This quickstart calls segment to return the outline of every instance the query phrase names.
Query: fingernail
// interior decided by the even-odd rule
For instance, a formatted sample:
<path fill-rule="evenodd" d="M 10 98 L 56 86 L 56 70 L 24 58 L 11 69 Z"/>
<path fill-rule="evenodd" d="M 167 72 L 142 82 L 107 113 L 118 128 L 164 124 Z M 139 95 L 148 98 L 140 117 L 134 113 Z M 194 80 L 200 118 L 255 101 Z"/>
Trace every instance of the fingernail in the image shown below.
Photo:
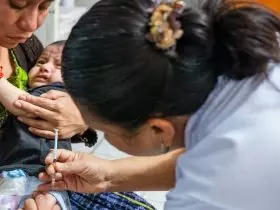
<path fill-rule="evenodd" d="M 22 122 L 24 120 L 20 117 L 17 118 L 17 119 Z"/>
<path fill-rule="evenodd" d="M 16 107 L 21 108 L 22 106 L 22 104 L 18 101 L 17 100 L 14 104 Z"/>
<path fill-rule="evenodd" d="M 20 94 L 19 99 L 23 100 L 27 97 L 25 95 L 21 95 Z"/>

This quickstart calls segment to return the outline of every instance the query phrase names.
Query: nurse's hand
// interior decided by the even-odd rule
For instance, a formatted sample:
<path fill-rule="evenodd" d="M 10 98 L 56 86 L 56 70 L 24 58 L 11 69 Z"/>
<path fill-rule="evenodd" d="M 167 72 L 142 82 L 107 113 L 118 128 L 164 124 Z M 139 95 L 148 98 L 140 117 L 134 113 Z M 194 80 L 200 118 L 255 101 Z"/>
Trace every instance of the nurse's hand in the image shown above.
<path fill-rule="evenodd" d="M 83 133 L 88 128 L 83 119 L 77 107 L 70 96 L 70 95 L 65 92 L 52 90 L 44 94 L 40 97 L 37 97 L 29 95 L 24 95 L 19 97 L 19 99 L 14 104 L 17 108 L 24 112 L 29 114 L 30 117 L 23 116 L 18 118 L 20 121 L 29 126 L 29 130 L 35 135 L 50 139 L 54 139 L 54 130 L 55 128 L 59 129 L 59 138 L 62 139 L 70 138 L 77 134 Z"/>
<path fill-rule="evenodd" d="M 47 168 L 46 169 L 46 173 L 41 173 L 38 178 L 47 183 L 40 186 L 38 190 L 41 191 L 57 190 L 60 191 L 64 190 L 85 193 L 96 193 L 103 192 L 109 189 L 111 183 L 110 178 L 111 170 L 113 170 L 113 161 L 105 160 L 101 159 L 89 154 L 85 153 L 78 153 L 70 151 L 64 150 L 58 150 L 57 157 L 57 162 L 53 165 L 53 155 L 52 153 L 47 156 L 46 161 Z M 56 179 L 55 183 L 52 187 L 51 180 L 55 175 Z"/>
<path fill-rule="evenodd" d="M 31 198 L 30 198 L 25 201 L 24 208 L 18 210 L 61 210 L 60 206 L 58 205 L 56 200 L 51 194 L 45 193 L 40 193 Z"/>
<path fill-rule="evenodd" d="M 58 150 L 58 158 L 56 163 L 53 163 L 53 154 L 48 155 L 46 159 L 46 165 L 48 166 L 45 173 L 39 175 L 39 179 L 47 183 L 40 186 L 38 190 L 41 191 L 48 191 L 52 189 L 57 190 L 65 190 L 86 193 L 111 192 L 144 191 L 156 191 L 169 190 L 175 186 L 175 170 L 178 157 L 185 152 L 184 147 L 161 155 L 144 157 L 131 157 L 115 160 L 105 160 L 86 153 L 80 153 L 64 150 Z M 56 176 L 56 181 L 53 189 L 51 185 L 51 178 Z"/>

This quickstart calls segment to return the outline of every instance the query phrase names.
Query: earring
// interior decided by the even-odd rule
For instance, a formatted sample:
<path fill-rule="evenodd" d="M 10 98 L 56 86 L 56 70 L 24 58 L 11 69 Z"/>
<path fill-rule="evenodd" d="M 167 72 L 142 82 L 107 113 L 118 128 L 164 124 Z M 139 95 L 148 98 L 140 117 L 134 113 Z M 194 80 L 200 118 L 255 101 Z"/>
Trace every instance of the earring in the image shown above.
<path fill-rule="evenodd" d="M 169 152 L 170 148 L 165 146 L 163 142 L 161 144 L 161 152 L 164 154 L 168 152 Z"/>

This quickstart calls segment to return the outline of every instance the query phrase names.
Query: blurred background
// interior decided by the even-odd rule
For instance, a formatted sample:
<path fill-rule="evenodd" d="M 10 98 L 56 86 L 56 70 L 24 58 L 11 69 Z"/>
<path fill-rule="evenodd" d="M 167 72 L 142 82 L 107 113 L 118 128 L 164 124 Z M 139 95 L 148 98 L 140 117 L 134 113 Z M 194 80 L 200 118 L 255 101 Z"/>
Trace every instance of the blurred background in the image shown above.
<path fill-rule="evenodd" d="M 280 0 L 256 0 L 259 2 L 264 4 L 275 11 L 276 12 L 280 14 Z"/>
<path fill-rule="evenodd" d="M 52 42 L 57 40 L 66 39 L 68 36 L 72 28 L 81 16 L 83 14 L 95 3 L 99 0 L 56 0 L 51 9 L 48 17 L 45 23 L 36 33 L 36 34 L 45 46 Z"/>

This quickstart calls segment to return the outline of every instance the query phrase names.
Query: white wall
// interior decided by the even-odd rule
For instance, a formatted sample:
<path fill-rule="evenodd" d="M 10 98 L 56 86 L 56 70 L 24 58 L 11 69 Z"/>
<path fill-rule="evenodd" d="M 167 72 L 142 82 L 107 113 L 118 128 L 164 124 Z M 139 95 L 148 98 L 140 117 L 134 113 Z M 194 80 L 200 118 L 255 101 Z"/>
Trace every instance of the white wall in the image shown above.
<path fill-rule="evenodd" d="M 39 29 L 37 31 L 35 34 L 36 34 L 43 44 L 45 46 L 49 44 L 54 41 L 58 40 L 59 38 L 59 7 L 59 0 L 57 0 L 52 6 L 50 9 L 49 14 L 45 21 L 44 25 Z"/>
<path fill-rule="evenodd" d="M 53 5 L 50 10 L 49 14 L 43 26 L 35 33 L 44 45 L 45 46 L 57 40 L 64 39 L 68 37 L 70 31 L 73 26 L 84 12 L 88 9 L 95 3 L 99 0 L 57 0 Z M 60 7 L 60 3 L 65 5 L 67 7 Z M 75 6 L 76 7 L 72 7 L 74 2 Z"/>
<path fill-rule="evenodd" d="M 76 0 L 76 5 L 79 6 L 84 6 L 88 8 L 90 8 L 93 4 L 97 2 L 99 0 Z"/>

